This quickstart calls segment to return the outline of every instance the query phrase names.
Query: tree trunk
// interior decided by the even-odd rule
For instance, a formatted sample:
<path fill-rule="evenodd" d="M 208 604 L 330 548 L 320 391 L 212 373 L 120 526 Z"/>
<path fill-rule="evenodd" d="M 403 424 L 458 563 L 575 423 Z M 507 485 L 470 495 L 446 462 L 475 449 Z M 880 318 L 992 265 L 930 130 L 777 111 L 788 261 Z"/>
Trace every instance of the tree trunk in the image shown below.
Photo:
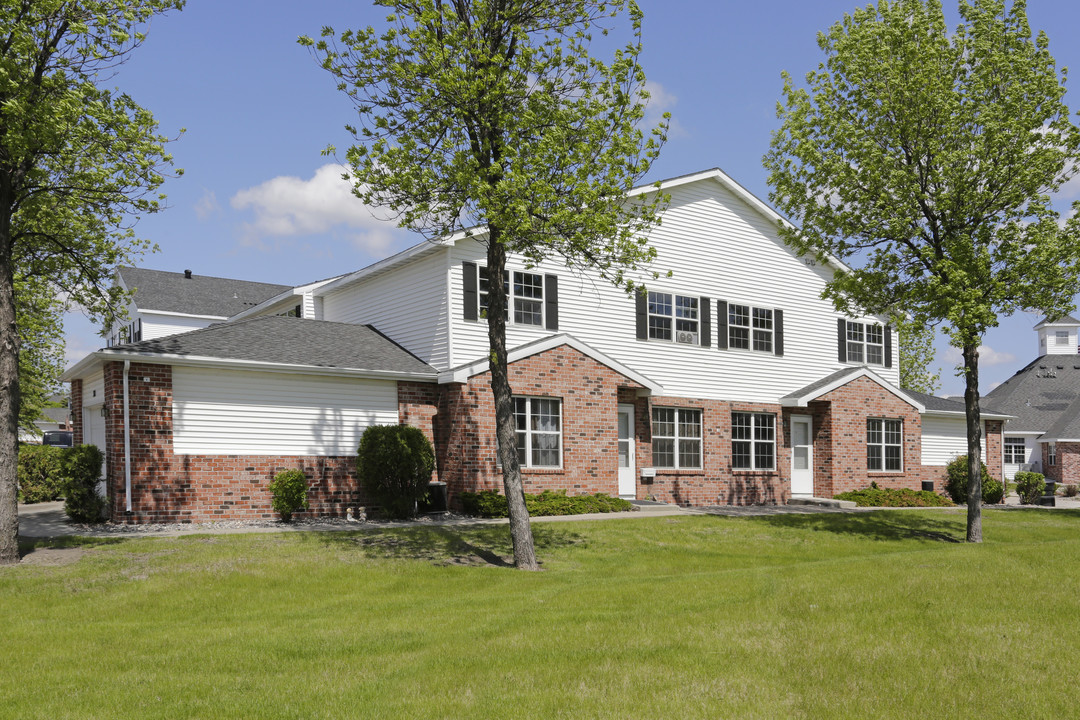
<path fill-rule="evenodd" d="M 965 344 L 963 348 L 964 368 L 966 381 L 965 400 L 967 428 L 968 452 L 967 542 L 982 543 L 981 510 L 982 498 L 981 475 L 981 416 L 979 402 L 978 375 L 978 346 L 974 344 Z"/>
<path fill-rule="evenodd" d="M 489 225 L 487 260 L 489 281 L 487 318 L 490 353 L 490 382 L 495 403 L 497 450 L 502 469 L 505 495 L 507 499 L 515 565 L 518 569 L 539 570 L 528 512 L 525 502 L 518 458 L 512 392 L 508 377 L 506 338 L 506 317 L 507 297 L 502 279 L 505 271 L 506 252 L 499 240 L 499 230 Z"/>
<path fill-rule="evenodd" d="M 15 309 L 13 260 L 10 241 L 11 203 L 0 197 L 0 566 L 19 563 L 18 536 L 17 480 L 19 387 L 18 368 L 19 344 Z"/>

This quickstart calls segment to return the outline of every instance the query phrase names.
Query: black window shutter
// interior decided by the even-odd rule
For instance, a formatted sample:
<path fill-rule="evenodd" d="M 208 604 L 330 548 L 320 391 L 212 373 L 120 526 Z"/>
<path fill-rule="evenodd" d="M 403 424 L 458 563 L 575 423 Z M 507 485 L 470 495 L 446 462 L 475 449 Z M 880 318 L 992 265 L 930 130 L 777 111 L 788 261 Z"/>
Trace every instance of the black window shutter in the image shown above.
<path fill-rule="evenodd" d="M 839 318 L 837 322 L 838 332 L 838 360 L 841 362 L 847 362 L 846 339 L 846 320 L 843 318 Z"/>
<path fill-rule="evenodd" d="M 644 340 L 648 340 L 648 300 L 647 291 L 640 289 L 635 293 L 636 307 L 636 335 L 637 339 Z"/>
<path fill-rule="evenodd" d="M 463 316 L 465 320 L 472 320 L 474 321 L 478 319 L 478 276 L 476 264 L 471 262 L 462 262 L 463 282 Z"/>
<path fill-rule="evenodd" d="M 774 323 L 774 354 L 777 356 L 784 356 L 783 315 L 782 309 L 774 309 L 773 321 Z"/>
<path fill-rule="evenodd" d="M 718 349 L 724 350 L 728 349 L 728 303 L 720 299 L 717 303 L 717 323 L 718 327 L 717 340 L 717 345 Z"/>
<path fill-rule="evenodd" d="M 892 327 L 887 325 L 884 328 L 884 365 L 887 369 L 892 367 Z"/>
<path fill-rule="evenodd" d="M 699 332 L 700 343 L 702 347 L 709 347 L 711 344 L 711 303 L 710 298 L 703 296 L 699 299 L 700 322 L 700 334 Z"/>
<path fill-rule="evenodd" d="M 544 294 L 545 292 L 546 329 L 551 330 L 559 330 L 558 299 L 558 276 L 549 274 L 545 276 L 545 283 Z"/>

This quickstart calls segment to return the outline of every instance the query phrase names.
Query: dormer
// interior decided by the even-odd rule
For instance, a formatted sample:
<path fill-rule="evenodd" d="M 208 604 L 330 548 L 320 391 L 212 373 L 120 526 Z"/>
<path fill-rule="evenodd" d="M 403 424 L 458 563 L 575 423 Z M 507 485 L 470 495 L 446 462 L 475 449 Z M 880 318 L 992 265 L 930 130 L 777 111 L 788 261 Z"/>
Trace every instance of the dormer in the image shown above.
<path fill-rule="evenodd" d="M 1038 351 L 1039 356 L 1047 355 L 1070 354 L 1075 356 L 1078 352 L 1078 330 L 1080 330 L 1080 321 L 1068 315 L 1053 321 L 1046 319 L 1037 324 L 1034 328 L 1038 333 L 1039 346 Z"/>

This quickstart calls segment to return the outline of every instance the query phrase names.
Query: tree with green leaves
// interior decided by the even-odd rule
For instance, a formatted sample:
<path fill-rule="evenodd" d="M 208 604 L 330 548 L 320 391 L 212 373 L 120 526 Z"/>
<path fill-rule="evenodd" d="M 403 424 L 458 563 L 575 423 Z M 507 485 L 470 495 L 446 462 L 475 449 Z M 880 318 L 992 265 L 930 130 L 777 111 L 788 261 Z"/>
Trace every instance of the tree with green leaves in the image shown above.
<path fill-rule="evenodd" d="M 1034 308 L 1054 317 L 1070 310 L 1080 271 L 1080 219 L 1060 225 L 1050 197 L 1076 170 L 1080 155 L 1080 135 L 1064 102 L 1064 71 L 1058 72 L 1044 33 L 1032 37 L 1023 0 L 960 1 L 961 24 L 950 34 L 938 0 L 882 0 L 847 16 L 818 37 L 826 61 L 805 78 L 809 89 L 799 88 L 786 73 L 778 115 L 782 123 L 765 158 L 774 203 L 798 222 L 799 229 L 782 229 L 786 241 L 798 251 L 852 261 L 852 270 L 837 272 L 824 293 L 843 311 L 905 314 L 918 325 L 940 324 L 963 354 L 969 467 L 967 540 L 981 542 L 980 422 L 978 348 L 986 330 L 997 325 L 999 316 Z"/>
<path fill-rule="evenodd" d="M 390 9 L 386 28 L 337 32 L 325 27 L 319 40 L 301 37 L 354 103 L 360 117 L 360 127 L 349 127 L 356 142 L 345 154 L 357 198 L 395 213 L 399 224 L 433 239 L 461 231 L 485 244 L 489 278 L 503 278 L 508 252 L 532 264 L 557 256 L 572 268 L 588 267 L 621 286 L 633 289 L 627 271 L 645 267 L 655 258 L 642 233 L 656 222 L 664 200 L 660 193 L 627 196 L 646 173 L 665 139 L 666 121 L 646 134 L 639 129 L 647 99 L 641 66 L 641 13 L 633 0 L 381 0 L 375 3 Z M 491 282 L 487 315 L 491 386 L 495 402 L 498 452 L 509 509 L 515 564 L 526 569 L 538 568 L 519 471 L 505 335 L 507 298 L 502 282 Z M 589 54 L 594 35 L 605 38 L 614 29 L 625 29 L 631 38 L 606 63 Z"/>
<path fill-rule="evenodd" d="M 50 283 L 39 278 L 28 282 L 16 277 L 15 286 L 16 314 L 20 342 L 19 365 L 19 394 L 18 423 L 21 431 L 36 434 L 40 432 L 35 422 L 41 419 L 43 408 L 56 406 L 49 399 L 61 388 L 60 377 L 64 369 L 64 348 L 62 314 L 65 309 Z"/>
<path fill-rule="evenodd" d="M 934 332 L 932 327 L 915 323 L 904 317 L 893 322 L 899 334 L 899 343 L 898 362 L 901 388 L 927 394 L 934 394 L 939 387 L 940 372 L 934 372 L 931 366 L 935 358 L 935 354 L 933 346 Z"/>
<path fill-rule="evenodd" d="M 13 0 L 0 6 L 0 387 L 0 564 L 18 563 L 16 486 L 17 444 L 20 401 L 20 320 L 15 297 L 16 279 L 37 288 L 41 282 L 86 310 L 95 319 L 111 320 L 120 299 L 120 289 L 110 286 L 116 266 L 134 262 L 149 245 L 134 237 L 132 225 L 141 215 L 158 211 L 163 168 L 171 163 L 153 116 L 128 96 L 104 85 L 144 38 L 142 28 L 152 17 L 183 6 L 185 0 Z"/>

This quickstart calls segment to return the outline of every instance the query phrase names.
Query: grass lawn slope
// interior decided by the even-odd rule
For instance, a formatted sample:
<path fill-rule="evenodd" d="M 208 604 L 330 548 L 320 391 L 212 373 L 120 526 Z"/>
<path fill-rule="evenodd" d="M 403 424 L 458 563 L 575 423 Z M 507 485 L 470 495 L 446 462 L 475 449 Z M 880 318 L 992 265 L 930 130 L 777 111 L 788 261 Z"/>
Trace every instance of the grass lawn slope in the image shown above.
<path fill-rule="evenodd" d="M 522 573 L 504 566 L 511 554 L 506 526 L 111 540 L 69 540 L 37 545 L 20 566 L 0 569 L 1 718 L 545 718 L 549 717 L 786 718 L 1068 717 L 1077 714 L 1071 675 L 1080 664 L 1080 512 L 1042 510 L 984 511 L 984 545 L 965 546 L 963 510 L 941 510 L 732 518 L 703 516 L 543 524 L 533 526 L 544 572 Z"/>

